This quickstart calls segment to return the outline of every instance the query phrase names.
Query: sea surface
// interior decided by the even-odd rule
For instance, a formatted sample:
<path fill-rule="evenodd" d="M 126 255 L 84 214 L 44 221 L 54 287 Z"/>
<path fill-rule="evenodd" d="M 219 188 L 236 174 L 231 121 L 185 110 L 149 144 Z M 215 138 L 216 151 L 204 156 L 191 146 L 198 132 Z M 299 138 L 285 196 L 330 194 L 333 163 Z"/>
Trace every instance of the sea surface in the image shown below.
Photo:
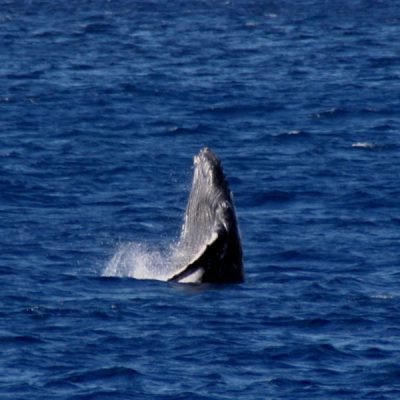
<path fill-rule="evenodd" d="M 400 3 L 396 1 L 361 0 L 344 1 L 178 0 L 95 0 L 0 0 L 0 399 L 161 399 L 166 400 L 293 399 L 400 399 Z M 233 285 L 195 285 L 131 278 L 130 269 L 162 264 L 170 246 L 178 240 L 193 174 L 192 157 L 206 145 L 220 156 L 234 196 L 244 249 L 245 283 Z M 125 258 L 122 272 L 110 274 L 109 264 L 122 252 Z"/>

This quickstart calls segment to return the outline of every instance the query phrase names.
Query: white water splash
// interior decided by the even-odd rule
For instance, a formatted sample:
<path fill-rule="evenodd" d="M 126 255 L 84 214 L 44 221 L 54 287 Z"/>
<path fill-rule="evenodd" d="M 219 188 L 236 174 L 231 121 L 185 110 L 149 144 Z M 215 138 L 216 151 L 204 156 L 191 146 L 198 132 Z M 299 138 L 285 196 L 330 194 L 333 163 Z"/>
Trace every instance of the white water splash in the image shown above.
<path fill-rule="evenodd" d="M 124 277 L 128 277 L 138 279 L 152 279 L 165 281 L 171 276 L 172 266 L 173 247 L 164 251 L 157 249 L 152 249 L 140 243 L 132 243 L 120 244 L 113 256 L 107 264 L 101 276 L 111 277 L 109 276 Z"/>
<path fill-rule="evenodd" d="M 369 142 L 355 142 L 357 143 L 353 143 L 352 146 L 354 148 L 359 148 L 372 149 L 376 147 L 377 147 L 377 145 L 373 143 Z"/>

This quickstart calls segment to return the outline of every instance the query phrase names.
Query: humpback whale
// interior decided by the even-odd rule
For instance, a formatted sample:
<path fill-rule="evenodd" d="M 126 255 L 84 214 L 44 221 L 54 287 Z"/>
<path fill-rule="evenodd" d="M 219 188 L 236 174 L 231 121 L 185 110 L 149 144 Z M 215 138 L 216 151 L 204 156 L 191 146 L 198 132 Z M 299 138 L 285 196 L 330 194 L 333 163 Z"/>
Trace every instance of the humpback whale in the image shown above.
<path fill-rule="evenodd" d="M 175 282 L 210 283 L 239 283 L 244 281 L 241 240 L 232 196 L 219 159 L 209 148 L 203 148 L 194 159 L 194 173 L 193 180 L 180 237 L 173 256 L 173 263 L 178 269 L 168 280 Z"/>

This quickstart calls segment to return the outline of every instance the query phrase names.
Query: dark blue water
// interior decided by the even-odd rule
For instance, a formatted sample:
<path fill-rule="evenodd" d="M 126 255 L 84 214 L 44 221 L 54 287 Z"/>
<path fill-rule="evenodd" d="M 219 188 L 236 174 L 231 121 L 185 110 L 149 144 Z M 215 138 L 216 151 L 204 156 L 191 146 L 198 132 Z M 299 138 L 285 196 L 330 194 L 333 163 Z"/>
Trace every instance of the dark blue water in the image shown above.
<path fill-rule="evenodd" d="M 0 12 L 0 398 L 9 399 L 398 399 L 400 395 L 400 113 L 400 5 L 394 1 L 192 1 L 54 1 L 1 0 Z M 233 191 L 242 234 L 246 277 L 244 285 L 194 286 L 103 275 L 108 264 L 122 246 L 131 250 L 131 264 L 158 261 L 169 244 L 178 238 L 191 181 L 193 155 L 207 144 L 220 156 Z"/>

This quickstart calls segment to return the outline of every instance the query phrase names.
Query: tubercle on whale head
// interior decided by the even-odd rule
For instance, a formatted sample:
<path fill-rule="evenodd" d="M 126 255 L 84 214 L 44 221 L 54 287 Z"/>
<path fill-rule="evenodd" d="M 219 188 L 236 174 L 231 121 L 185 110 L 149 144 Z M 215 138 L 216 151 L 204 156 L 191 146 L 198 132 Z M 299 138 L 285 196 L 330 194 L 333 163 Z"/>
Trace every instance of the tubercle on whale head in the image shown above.
<path fill-rule="evenodd" d="M 210 168 L 221 168 L 221 163 L 217 156 L 207 147 L 206 147 L 202 149 L 201 149 L 198 155 L 194 156 L 194 165 L 197 166 L 202 165 L 206 165 Z"/>
<path fill-rule="evenodd" d="M 223 184 L 225 186 L 227 185 L 220 159 L 214 154 L 212 150 L 205 146 L 194 158 L 194 166 L 197 173 L 201 176 L 205 178 L 209 181 L 217 185 Z"/>

